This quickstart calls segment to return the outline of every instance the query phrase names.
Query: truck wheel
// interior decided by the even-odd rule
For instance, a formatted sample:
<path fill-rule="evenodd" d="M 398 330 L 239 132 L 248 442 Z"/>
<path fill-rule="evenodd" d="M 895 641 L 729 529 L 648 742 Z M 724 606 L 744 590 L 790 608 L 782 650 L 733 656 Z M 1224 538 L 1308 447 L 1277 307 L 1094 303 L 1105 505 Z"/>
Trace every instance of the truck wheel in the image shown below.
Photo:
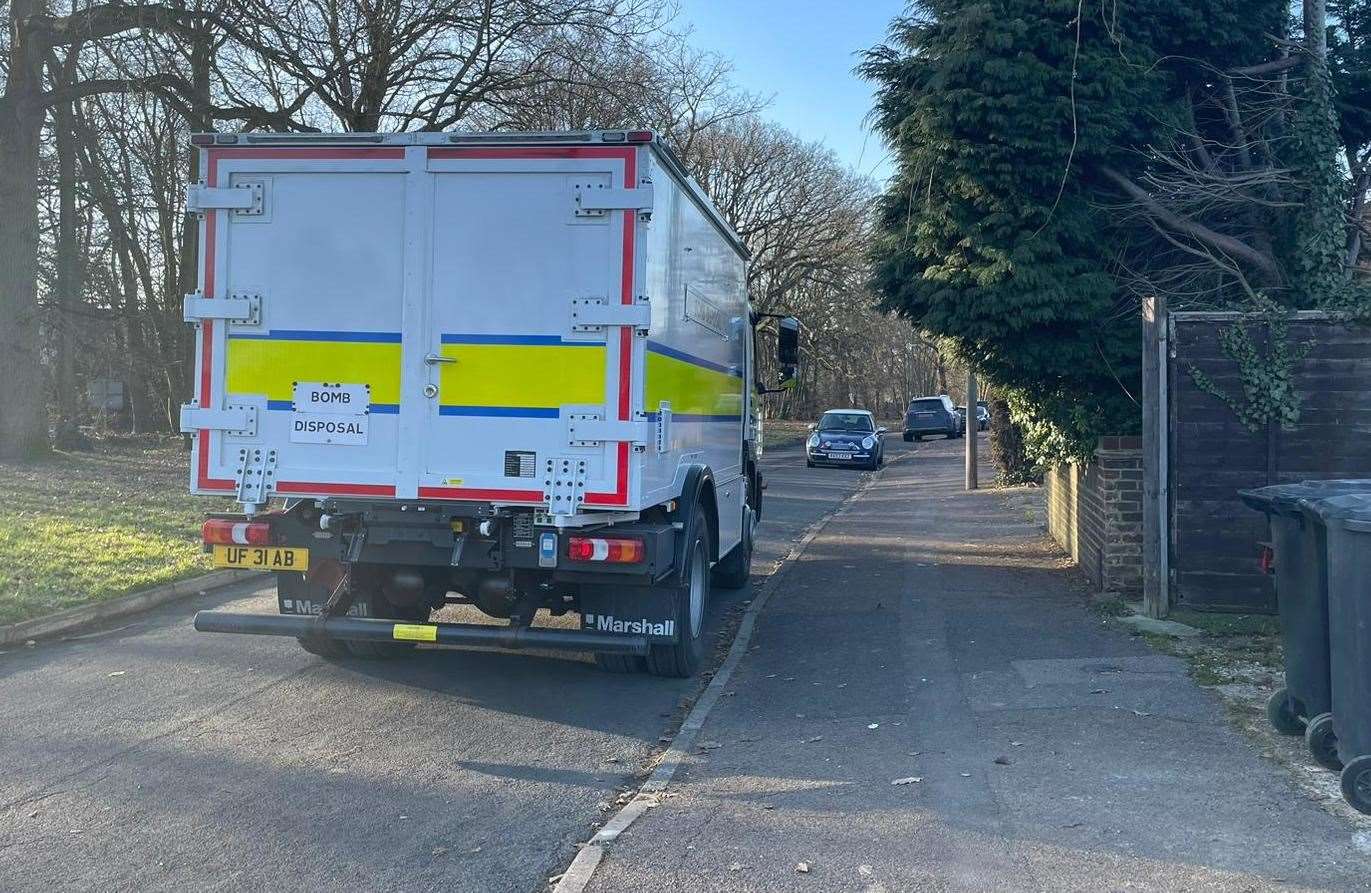
<path fill-rule="evenodd" d="M 753 528 L 755 524 L 755 517 L 749 505 L 745 510 L 742 535 L 739 543 L 720 561 L 716 563 L 712 571 L 712 585 L 726 589 L 739 589 L 748 584 L 750 576 L 750 570 L 753 551 Z"/>
<path fill-rule="evenodd" d="M 310 637 L 301 637 L 296 639 L 302 649 L 310 653 L 321 657 L 327 660 L 338 660 L 346 657 L 349 653 L 347 647 L 342 641 L 330 638 Z"/>
<path fill-rule="evenodd" d="M 597 667 L 606 672 L 621 674 L 628 674 L 640 672 L 644 669 L 644 658 L 634 655 L 630 655 L 610 653 L 596 653 L 594 656 Z"/>
<path fill-rule="evenodd" d="M 414 650 L 414 644 L 407 642 L 359 641 L 345 641 L 346 649 L 356 658 L 368 660 L 382 660 L 402 657 L 412 654 Z M 413 609 L 402 611 L 394 606 L 376 589 L 367 593 L 369 603 L 374 617 L 417 623 L 428 622 L 431 612 L 426 609 Z"/>
<path fill-rule="evenodd" d="M 678 641 L 669 645 L 650 645 L 645 664 L 652 675 L 685 678 L 692 676 L 698 669 L 703 657 L 703 632 L 705 608 L 710 595 L 709 534 L 705 519 L 697 511 L 688 530 L 685 569 L 679 580 L 669 585 L 676 623 L 679 632 Z"/>

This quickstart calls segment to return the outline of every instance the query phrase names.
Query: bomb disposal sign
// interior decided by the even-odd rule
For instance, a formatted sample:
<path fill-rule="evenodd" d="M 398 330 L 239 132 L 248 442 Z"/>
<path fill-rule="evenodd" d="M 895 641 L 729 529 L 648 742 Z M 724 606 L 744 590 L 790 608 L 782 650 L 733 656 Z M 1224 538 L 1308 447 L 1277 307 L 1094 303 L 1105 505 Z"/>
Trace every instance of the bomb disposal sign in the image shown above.
<path fill-rule="evenodd" d="M 296 382 L 293 389 L 293 408 L 290 437 L 291 442 L 351 445 L 366 445 L 368 441 L 368 427 L 370 398 L 369 385 L 359 384 Z"/>

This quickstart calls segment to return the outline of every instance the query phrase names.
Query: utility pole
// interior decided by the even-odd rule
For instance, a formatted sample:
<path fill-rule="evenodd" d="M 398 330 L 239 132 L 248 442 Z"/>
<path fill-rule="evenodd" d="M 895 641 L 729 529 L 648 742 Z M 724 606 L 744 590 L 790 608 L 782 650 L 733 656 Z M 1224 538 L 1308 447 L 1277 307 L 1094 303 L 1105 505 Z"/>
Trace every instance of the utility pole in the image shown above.
<path fill-rule="evenodd" d="M 978 384 L 975 372 L 969 370 L 967 383 L 965 439 L 965 488 L 969 491 L 978 489 L 978 418 L 977 414 Z"/>

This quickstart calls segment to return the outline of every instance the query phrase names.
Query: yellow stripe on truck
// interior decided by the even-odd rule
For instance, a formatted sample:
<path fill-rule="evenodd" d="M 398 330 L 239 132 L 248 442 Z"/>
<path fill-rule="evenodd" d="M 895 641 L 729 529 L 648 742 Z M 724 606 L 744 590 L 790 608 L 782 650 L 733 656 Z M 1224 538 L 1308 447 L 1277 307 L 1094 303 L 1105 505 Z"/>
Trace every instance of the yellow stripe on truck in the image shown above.
<path fill-rule="evenodd" d="M 648 351 L 646 360 L 645 410 L 655 412 L 663 401 L 669 402 L 673 415 L 728 416 L 741 416 L 744 381 L 739 377 L 657 352 Z"/>
<path fill-rule="evenodd" d="M 370 385 L 372 403 L 399 404 L 400 397 L 401 344 L 383 343 L 272 339 L 230 339 L 226 342 L 227 393 L 249 395 L 265 395 L 269 400 L 292 401 L 294 382 L 335 382 Z"/>
<path fill-rule="evenodd" d="M 581 404 L 603 404 L 606 399 L 606 361 L 604 345 L 573 345 L 444 344 L 441 353 L 458 361 L 441 367 L 440 400 L 446 405 L 534 408 Z"/>
<path fill-rule="evenodd" d="M 575 404 L 600 404 L 606 401 L 605 350 L 603 346 L 443 344 L 442 353 L 458 362 L 440 367 L 440 399 L 443 404 L 479 407 L 556 407 Z M 373 404 L 396 404 L 400 403 L 401 344 L 385 343 L 276 339 L 229 339 L 227 343 L 227 392 L 232 394 L 261 395 L 273 401 L 291 401 L 294 381 L 338 382 L 370 385 Z"/>

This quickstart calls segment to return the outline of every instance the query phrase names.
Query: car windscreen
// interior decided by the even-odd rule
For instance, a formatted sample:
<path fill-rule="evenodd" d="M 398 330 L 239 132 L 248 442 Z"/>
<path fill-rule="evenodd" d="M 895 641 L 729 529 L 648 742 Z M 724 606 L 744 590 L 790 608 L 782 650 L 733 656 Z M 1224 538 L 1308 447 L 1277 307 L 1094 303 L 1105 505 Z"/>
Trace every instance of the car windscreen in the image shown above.
<path fill-rule="evenodd" d="M 944 407 L 941 401 L 936 399 L 927 399 L 925 400 L 915 400 L 910 403 L 909 411 L 912 412 L 942 411 Z"/>
<path fill-rule="evenodd" d="M 838 432 L 849 432 L 856 433 L 873 431 L 874 427 L 870 416 L 863 413 L 825 413 L 822 417 L 818 427 L 819 431 Z"/>

